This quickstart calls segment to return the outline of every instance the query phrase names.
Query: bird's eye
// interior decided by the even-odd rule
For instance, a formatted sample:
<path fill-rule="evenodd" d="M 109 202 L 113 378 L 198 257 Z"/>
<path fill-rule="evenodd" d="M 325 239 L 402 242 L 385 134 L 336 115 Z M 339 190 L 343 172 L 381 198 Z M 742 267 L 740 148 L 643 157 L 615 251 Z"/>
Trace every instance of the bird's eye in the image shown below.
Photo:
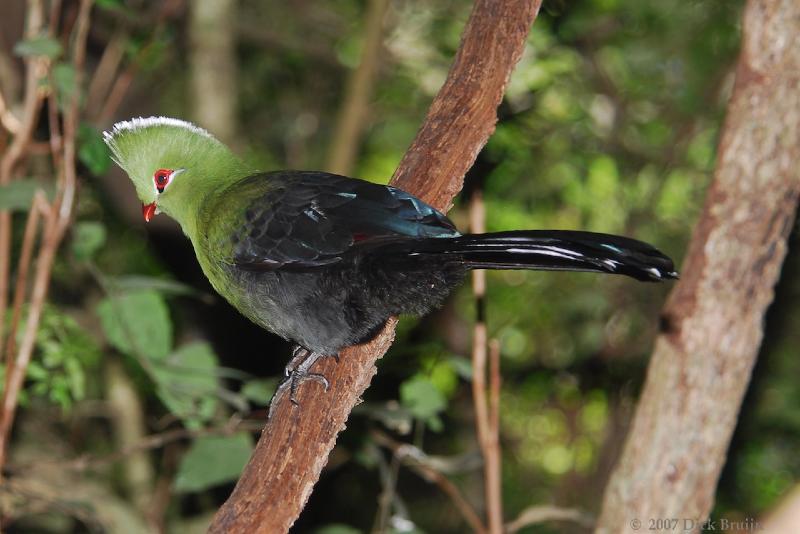
<path fill-rule="evenodd" d="M 168 169 L 160 169 L 155 172 L 154 177 L 154 183 L 156 188 L 159 193 L 162 193 L 168 184 L 169 184 L 172 173 L 172 171 Z"/>

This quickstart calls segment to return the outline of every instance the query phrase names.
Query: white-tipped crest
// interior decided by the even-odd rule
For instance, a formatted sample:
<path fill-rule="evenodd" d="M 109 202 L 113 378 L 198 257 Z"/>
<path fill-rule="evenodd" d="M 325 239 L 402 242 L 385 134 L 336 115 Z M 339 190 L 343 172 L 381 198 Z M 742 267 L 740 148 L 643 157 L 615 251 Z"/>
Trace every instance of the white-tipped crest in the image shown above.
<path fill-rule="evenodd" d="M 210 133 L 206 130 L 190 122 L 178 119 L 167 117 L 160 116 L 156 117 L 149 117 L 145 118 L 141 117 L 115 123 L 110 131 L 104 131 L 103 134 L 104 139 L 107 143 L 113 140 L 116 135 L 128 131 L 132 132 L 141 129 L 152 126 L 171 126 L 183 128 L 189 130 L 194 133 L 199 134 L 216 141 L 217 139 Z"/>
<path fill-rule="evenodd" d="M 140 117 L 118 122 L 108 131 L 103 132 L 104 141 L 111 151 L 113 160 L 128 172 L 134 182 L 152 178 L 140 176 L 143 171 L 150 175 L 157 167 L 167 168 L 163 158 L 168 155 L 181 160 L 195 158 L 210 148 L 224 147 L 220 141 L 206 130 L 190 122 L 168 117 L 159 116 L 157 117 Z M 174 167 L 182 167 L 186 166 L 180 161 Z"/>

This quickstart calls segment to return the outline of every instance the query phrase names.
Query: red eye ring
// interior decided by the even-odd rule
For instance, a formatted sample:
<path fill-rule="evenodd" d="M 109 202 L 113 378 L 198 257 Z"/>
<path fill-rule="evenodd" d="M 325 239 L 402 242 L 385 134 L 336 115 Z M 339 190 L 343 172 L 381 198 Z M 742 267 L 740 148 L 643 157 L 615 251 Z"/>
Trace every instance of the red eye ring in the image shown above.
<path fill-rule="evenodd" d="M 173 171 L 168 169 L 158 169 L 154 174 L 154 183 L 158 192 L 161 194 L 169 183 Z"/>

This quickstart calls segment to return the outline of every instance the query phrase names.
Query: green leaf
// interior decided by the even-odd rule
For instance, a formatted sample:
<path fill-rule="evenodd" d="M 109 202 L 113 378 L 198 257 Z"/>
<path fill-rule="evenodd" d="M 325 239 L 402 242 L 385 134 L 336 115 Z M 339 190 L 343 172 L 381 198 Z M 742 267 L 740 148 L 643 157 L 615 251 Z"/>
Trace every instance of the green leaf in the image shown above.
<path fill-rule="evenodd" d="M 425 422 L 430 429 L 434 432 L 441 432 L 444 427 L 443 423 L 437 414 L 426 419 Z"/>
<path fill-rule="evenodd" d="M 33 395 L 45 398 L 51 402 L 59 405 L 64 409 L 69 409 L 75 402 L 87 397 L 88 381 L 92 375 L 91 370 L 99 360 L 99 349 L 92 338 L 68 315 L 53 306 L 46 306 L 36 336 L 36 347 L 35 360 L 29 364 L 27 376 L 30 391 Z"/>
<path fill-rule="evenodd" d="M 153 364 L 153 378 L 157 382 L 159 398 L 173 414 L 195 427 L 213 416 L 218 402 L 216 391 L 219 386 L 217 376 L 218 359 L 208 343 L 197 342 L 182 346 L 163 360 Z"/>
<path fill-rule="evenodd" d="M 65 63 L 59 63 L 53 67 L 52 72 L 53 82 L 57 90 L 59 104 L 63 109 L 66 103 L 70 102 L 77 88 L 77 77 L 76 72 L 72 65 Z"/>
<path fill-rule="evenodd" d="M 446 400 L 444 396 L 434 385 L 429 379 L 421 375 L 416 375 L 409 380 L 403 383 L 400 387 L 400 395 L 402 404 L 411 411 L 414 416 L 418 418 L 426 421 L 432 418 L 442 411 L 446 406 Z"/>
<path fill-rule="evenodd" d="M 277 388 L 278 382 L 276 378 L 268 378 L 266 379 L 261 379 L 251 380 L 245 383 L 241 390 L 242 396 L 256 404 L 261 406 L 266 405 L 274 394 Z"/>
<path fill-rule="evenodd" d="M 414 422 L 413 416 L 409 410 L 401 406 L 395 400 L 384 404 L 376 404 L 365 402 L 355 407 L 353 413 L 364 414 L 378 421 L 385 426 L 393 431 L 403 435 L 408 434 L 412 431 Z"/>
<path fill-rule="evenodd" d="M 464 380 L 471 381 L 473 374 L 472 363 L 469 359 L 459 356 L 450 356 L 447 360 L 457 375 Z"/>
<path fill-rule="evenodd" d="M 347 525 L 341 524 L 331 524 L 322 527 L 316 530 L 314 534 L 361 534 L 361 530 L 355 528 Z"/>
<path fill-rule="evenodd" d="M 95 4 L 100 8 L 112 10 L 118 10 L 124 7 L 124 5 L 121 0 L 95 0 Z"/>
<path fill-rule="evenodd" d="M 179 492 L 195 492 L 236 480 L 247 462 L 252 452 L 252 439 L 249 434 L 241 433 L 230 436 L 218 437 L 201 437 L 196 440 L 181 461 L 175 481 L 175 490 Z"/>
<path fill-rule="evenodd" d="M 173 280 L 139 275 L 123 275 L 125 276 L 107 277 L 107 281 L 114 290 L 122 292 L 127 292 L 141 290 L 154 290 L 160 293 L 165 294 L 192 296 L 198 297 L 203 295 L 190 286 Z"/>
<path fill-rule="evenodd" d="M 161 294 L 151 290 L 144 290 L 110 296 L 99 303 L 97 310 L 103 329 L 110 344 L 121 352 L 135 357 L 140 355 L 153 360 L 163 360 L 170 352 L 172 345 L 172 326 L 165 301 Z"/>
<path fill-rule="evenodd" d="M 73 226 L 71 246 L 72 252 L 78 261 L 89 261 L 105 243 L 106 239 L 106 229 L 101 223 L 94 221 L 82 221 L 77 223 Z"/>
<path fill-rule="evenodd" d="M 93 175 L 101 175 L 108 171 L 111 166 L 112 161 L 108 150 L 99 131 L 92 127 L 86 124 L 81 124 L 78 133 L 78 145 L 79 143 L 78 155 L 80 160 L 90 171 Z"/>
<path fill-rule="evenodd" d="M 37 189 L 41 189 L 49 199 L 52 195 L 52 186 L 42 184 L 32 180 L 17 180 L 5 185 L 0 186 L 0 210 L 23 211 L 29 211 L 32 201 Z"/>
<path fill-rule="evenodd" d="M 19 56 L 25 57 L 30 56 L 44 56 L 53 59 L 59 57 L 63 51 L 61 44 L 56 40 L 46 36 L 41 36 L 17 42 L 14 48 L 14 53 Z"/>
<path fill-rule="evenodd" d="M 43 381 L 47 379 L 48 375 L 48 371 L 42 366 L 37 362 L 31 361 L 28 367 L 27 372 L 27 378 L 36 381 Z"/>
<path fill-rule="evenodd" d="M 454 393 L 458 385 L 458 376 L 454 368 L 451 364 L 450 360 L 444 359 L 440 359 L 435 361 L 431 362 L 430 366 L 426 371 L 426 376 L 439 392 L 446 398 L 450 398 Z"/>

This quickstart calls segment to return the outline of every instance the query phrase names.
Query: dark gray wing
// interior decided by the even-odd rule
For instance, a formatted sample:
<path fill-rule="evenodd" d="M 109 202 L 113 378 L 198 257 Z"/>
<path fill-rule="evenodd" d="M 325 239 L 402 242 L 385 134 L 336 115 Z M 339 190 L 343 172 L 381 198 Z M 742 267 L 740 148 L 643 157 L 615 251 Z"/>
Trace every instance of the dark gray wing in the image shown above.
<path fill-rule="evenodd" d="M 454 237 L 460 235 L 450 220 L 435 209 L 412 195 L 396 188 L 322 172 L 279 171 L 250 177 L 235 186 L 238 190 L 227 193 L 237 197 L 250 191 L 255 194 L 241 215 L 232 235 L 234 263 L 242 268 L 252 270 L 305 269 L 337 263 L 351 253 L 371 243 L 395 240 L 437 237 Z"/>

